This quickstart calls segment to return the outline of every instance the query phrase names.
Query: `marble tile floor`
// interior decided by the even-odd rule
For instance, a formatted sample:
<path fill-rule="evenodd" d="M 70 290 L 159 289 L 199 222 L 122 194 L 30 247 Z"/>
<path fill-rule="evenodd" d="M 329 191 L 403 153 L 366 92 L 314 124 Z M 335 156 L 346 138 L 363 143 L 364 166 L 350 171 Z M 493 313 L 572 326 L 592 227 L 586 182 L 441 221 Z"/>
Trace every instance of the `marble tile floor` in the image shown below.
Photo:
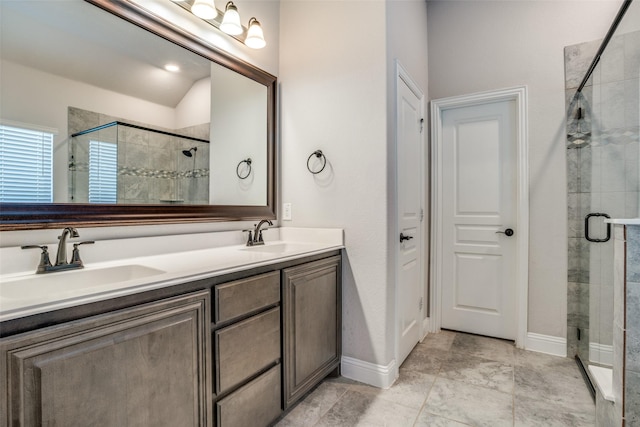
<path fill-rule="evenodd" d="M 328 426 L 410 426 L 419 427 L 500 426 L 539 427 L 595 426 L 595 406 L 574 360 L 516 349 L 512 342 L 450 331 L 428 335 L 423 342 L 418 344 L 400 368 L 400 376 L 391 388 L 383 390 L 343 378 L 328 378 L 306 397 L 285 417 L 278 422 L 277 427 Z"/>

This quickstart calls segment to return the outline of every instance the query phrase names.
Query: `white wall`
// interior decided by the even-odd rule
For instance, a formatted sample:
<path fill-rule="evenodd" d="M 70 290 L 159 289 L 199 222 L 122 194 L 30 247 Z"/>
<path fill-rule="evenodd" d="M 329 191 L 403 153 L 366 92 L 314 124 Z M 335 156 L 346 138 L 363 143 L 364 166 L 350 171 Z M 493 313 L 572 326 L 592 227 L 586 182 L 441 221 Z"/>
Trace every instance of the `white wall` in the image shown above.
<path fill-rule="evenodd" d="M 388 345 L 387 328 L 393 325 L 388 297 L 387 268 L 387 137 L 385 27 L 385 3 L 381 1 L 308 1 L 282 0 L 281 5 L 280 87 L 281 119 L 281 201 L 292 203 L 293 221 L 281 223 L 285 226 L 337 227 L 345 229 L 346 252 L 343 287 L 343 355 L 385 366 L 394 357 Z M 322 173 L 314 176 L 306 168 L 307 157 L 318 148 L 326 154 L 328 165 Z"/>
<path fill-rule="evenodd" d="M 267 90 L 265 86 L 225 68 L 212 64 L 212 82 L 210 96 L 212 107 L 210 120 L 212 132 L 210 163 L 210 187 L 209 196 L 212 204 L 248 205 L 267 205 L 267 113 L 265 107 L 267 103 Z M 244 180 L 237 177 L 238 162 L 251 157 L 251 172 Z M 246 169 L 241 168 L 239 173 L 244 174 Z"/>
<path fill-rule="evenodd" d="M 71 106 L 110 115 L 129 118 L 133 120 L 170 128 L 175 124 L 174 109 L 69 79 L 7 61 L 2 61 L 1 89 L 0 114 L 3 119 L 12 120 L 57 128 L 63 138 L 67 136 L 67 107 Z"/>
<path fill-rule="evenodd" d="M 199 125 L 206 123 L 210 123 L 211 117 L 211 77 L 206 77 L 195 82 L 175 108 L 175 120 L 173 129 L 180 129 L 192 126 Z"/>
<path fill-rule="evenodd" d="M 426 5 L 423 1 L 310 1 L 282 0 L 281 5 L 280 95 L 281 109 L 281 202 L 292 203 L 293 220 L 282 226 L 344 227 L 346 244 L 343 288 L 343 355 L 386 368 L 393 363 L 395 356 L 395 271 L 394 260 L 395 240 L 395 58 L 399 59 L 427 94 Z M 322 149 L 328 160 L 327 169 L 314 177 L 307 169 L 306 159 L 315 149 Z"/>
<path fill-rule="evenodd" d="M 528 331 L 545 335 L 566 337 L 567 271 L 567 237 L 564 84 L 564 46 L 603 38 L 620 5 L 618 1 L 475 1 L 428 1 L 429 71 L 429 95 L 434 99 L 526 84 L 529 90 L 530 227 L 529 304 Z"/>

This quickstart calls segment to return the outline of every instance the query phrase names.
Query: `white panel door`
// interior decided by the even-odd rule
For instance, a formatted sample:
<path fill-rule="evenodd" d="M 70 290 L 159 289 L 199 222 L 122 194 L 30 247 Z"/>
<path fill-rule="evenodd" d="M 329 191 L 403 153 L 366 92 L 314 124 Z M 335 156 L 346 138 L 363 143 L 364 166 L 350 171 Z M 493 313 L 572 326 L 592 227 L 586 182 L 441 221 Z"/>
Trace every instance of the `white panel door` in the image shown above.
<path fill-rule="evenodd" d="M 443 177 L 443 223 L 442 319 L 441 324 L 443 328 L 509 339 L 516 339 L 516 241 L 519 231 L 514 229 L 512 235 L 504 230 L 516 228 L 516 110 L 514 101 L 501 101 L 478 105 L 448 109 L 443 112 Z"/>
<path fill-rule="evenodd" d="M 398 365 L 400 365 L 419 341 L 421 337 L 422 301 L 423 288 L 421 284 L 422 276 L 422 193 L 422 133 L 423 123 L 421 98 L 409 88 L 403 78 L 398 78 L 397 166 L 398 188 L 398 238 L 396 242 L 398 249 L 397 318 L 399 333 Z"/>

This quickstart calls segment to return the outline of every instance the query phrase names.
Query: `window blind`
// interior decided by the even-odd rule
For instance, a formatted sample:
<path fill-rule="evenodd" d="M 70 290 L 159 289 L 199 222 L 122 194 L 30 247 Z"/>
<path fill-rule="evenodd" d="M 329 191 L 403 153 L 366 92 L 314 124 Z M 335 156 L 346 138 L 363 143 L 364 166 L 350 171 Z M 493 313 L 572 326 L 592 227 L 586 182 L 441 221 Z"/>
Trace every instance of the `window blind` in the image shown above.
<path fill-rule="evenodd" d="M 89 203 L 117 203 L 117 145 L 114 143 L 98 141 L 90 141 L 89 146 Z"/>
<path fill-rule="evenodd" d="M 49 203 L 53 202 L 52 165 L 53 133 L 0 124 L 0 202 L 37 203 Z"/>

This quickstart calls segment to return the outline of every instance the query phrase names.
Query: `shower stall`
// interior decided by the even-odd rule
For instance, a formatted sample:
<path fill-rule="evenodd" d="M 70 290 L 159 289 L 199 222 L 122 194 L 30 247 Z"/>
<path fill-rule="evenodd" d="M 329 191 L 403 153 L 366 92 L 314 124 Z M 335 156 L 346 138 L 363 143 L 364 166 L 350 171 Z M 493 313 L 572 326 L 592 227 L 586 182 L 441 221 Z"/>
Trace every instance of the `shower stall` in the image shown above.
<path fill-rule="evenodd" d="M 640 2 L 624 1 L 615 22 L 603 40 L 590 41 L 565 48 L 565 92 L 567 119 L 568 260 L 568 325 L 567 334 L 568 356 L 576 358 L 588 381 L 587 365 L 611 366 L 613 361 L 613 244 L 610 225 L 605 222 L 607 218 L 636 218 L 640 215 L 639 138 L 640 112 Z"/>
<path fill-rule="evenodd" d="M 208 140 L 119 121 L 115 121 L 72 134 L 69 146 L 69 192 L 71 201 L 83 203 L 176 204 L 209 204 L 209 195 L 210 145 Z"/>

